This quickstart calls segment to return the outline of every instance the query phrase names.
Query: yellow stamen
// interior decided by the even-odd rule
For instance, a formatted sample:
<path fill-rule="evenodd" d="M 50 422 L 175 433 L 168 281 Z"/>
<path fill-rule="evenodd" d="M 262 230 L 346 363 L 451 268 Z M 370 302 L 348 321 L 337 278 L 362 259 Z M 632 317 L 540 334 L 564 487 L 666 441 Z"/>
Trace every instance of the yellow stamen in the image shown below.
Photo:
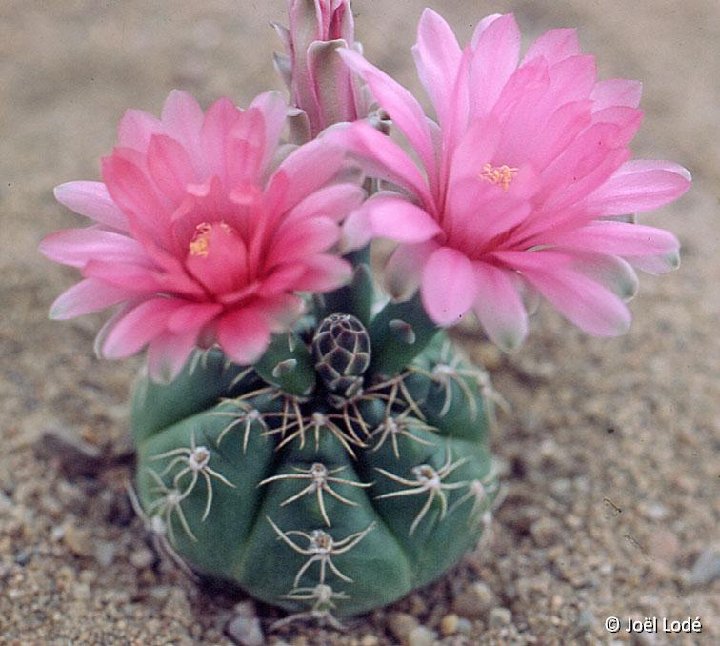
<path fill-rule="evenodd" d="M 504 165 L 497 167 L 489 163 L 485 163 L 480 174 L 480 178 L 500 186 L 504 191 L 508 191 L 511 182 L 517 173 L 519 169 Z"/>
<path fill-rule="evenodd" d="M 190 255 L 207 257 L 209 253 L 209 238 L 212 226 L 208 223 L 204 222 L 198 225 L 197 225 L 195 234 L 189 245 L 189 251 Z"/>

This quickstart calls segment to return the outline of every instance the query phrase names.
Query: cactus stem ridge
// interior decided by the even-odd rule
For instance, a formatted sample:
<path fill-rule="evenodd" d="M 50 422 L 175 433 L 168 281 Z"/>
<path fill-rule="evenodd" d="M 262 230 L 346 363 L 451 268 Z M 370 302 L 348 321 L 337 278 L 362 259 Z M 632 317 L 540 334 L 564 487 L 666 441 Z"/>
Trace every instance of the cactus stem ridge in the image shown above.
<path fill-rule="evenodd" d="M 332 615 L 331 610 L 336 608 L 333 599 L 350 599 L 349 595 L 344 592 L 335 592 L 331 586 L 322 583 L 312 587 L 296 588 L 282 598 L 297 600 L 310 601 L 314 603 L 309 611 L 293 614 L 274 622 L 270 627 L 271 632 L 277 630 L 294 622 L 313 618 L 321 624 L 326 623 L 337 630 L 345 632 L 345 626 Z"/>
<path fill-rule="evenodd" d="M 324 584 L 327 569 L 344 581 L 352 583 L 352 579 L 338 570 L 332 561 L 332 557 L 346 553 L 356 546 L 376 525 L 374 520 L 366 529 L 349 535 L 343 539 L 337 541 L 329 534 L 323 530 L 313 530 L 310 534 L 297 530 L 292 530 L 284 532 L 274 523 L 270 517 L 266 516 L 277 536 L 297 553 L 310 557 L 306 563 L 302 566 L 296 575 L 293 584 L 293 589 L 297 589 L 302 577 L 314 562 L 319 562 L 320 566 L 319 584 Z M 298 535 L 308 540 L 308 548 L 302 548 L 291 539 L 289 535 Z"/>
<path fill-rule="evenodd" d="M 252 427 L 256 423 L 260 425 L 263 431 L 267 431 L 268 428 L 263 415 L 255 408 L 246 402 L 233 402 L 242 412 L 214 412 L 215 415 L 232 417 L 233 421 L 224 428 L 218 436 L 215 445 L 219 448 L 224 436 L 237 426 L 244 424 L 243 439 L 243 454 L 247 454 L 247 448 Z"/>
<path fill-rule="evenodd" d="M 459 498 L 448 510 L 448 514 L 451 514 L 469 500 L 472 500 L 472 505 L 468 515 L 468 527 L 473 528 L 477 527 L 481 522 L 484 514 L 493 506 L 498 498 L 499 483 L 496 477 L 496 472 L 492 469 L 484 478 L 471 480 L 467 485 L 468 491 Z"/>
<path fill-rule="evenodd" d="M 188 496 L 197 484 L 200 476 L 204 478 L 207 490 L 207 501 L 201 521 L 205 521 L 211 509 L 213 493 L 212 477 L 233 489 L 235 486 L 223 475 L 209 466 L 211 452 L 204 446 L 196 446 L 193 432 L 191 436 L 191 446 L 178 448 L 164 453 L 151 456 L 149 460 L 157 460 L 175 456 L 160 474 L 159 478 L 169 473 L 179 464 L 186 464 L 173 477 L 173 487 L 178 491 L 180 482 L 186 475 L 190 475 L 190 482 L 181 494 L 181 500 Z"/>
<path fill-rule="evenodd" d="M 444 341 L 440 351 L 440 361 L 430 370 L 426 370 L 416 365 L 410 365 L 410 371 L 425 375 L 438 385 L 443 388 L 445 395 L 444 403 L 439 413 L 441 417 L 445 416 L 452 406 L 452 383 L 456 384 L 462 392 L 470 409 L 471 418 L 475 419 L 478 413 L 477 404 L 471 389 L 466 380 L 470 379 L 485 398 L 498 404 L 505 412 L 509 412 L 509 404 L 502 396 L 493 389 L 488 372 L 471 364 L 464 353 L 458 349 L 454 349 L 449 341 Z"/>
<path fill-rule="evenodd" d="M 411 345 L 415 343 L 416 339 L 416 334 L 411 324 L 401 319 L 393 319 L 389 321 L 388 326 L 394 335 L 406 344 Z"/>
<path fill-rule="evenodd" d="M 330 487 L 330 483 L 342 484 L 359 487 L 370 487 L 374 483 L 366 483 L 335 477 L 335 474 L 347 468 L 343 466 L 330 470 L 322 463 L 317 462 L 312 464 L 308 470 L 303 470 L 293 466 L 297 473 L 278 474 L 265 479 L 257 485 L 261 486 L 282 479 L 311 480 L 309 484 L 299 492 L 289 497 L 281 503 L 281 507 L 289 504 L 308 494 L 316 494 L 318 506 L 327 526 L 331 526 L 330 518 L 326 510 L 323 494 L 327 493 L 342 503 L 352 506 L 357 506 L 357 503 L 342 496 Z"/>
<path fill-rule="evenodd" d="M 405 372 L 391 378 L 373 386 L 367 391 L 370 394 L 390 388 L 390 392 L 386 394 L 381 394 L 377 396 L 386 400 L 386 411 L 390 412 L 395 404 L 399 401 L 399 394 L 412 413 L 421 420 L 426 419 L 418 404 L 408 390 L 405 384 L 405 380 L 409 373 Z"/>
<path fill-rule="evenodd" d="M 174 511 L 177 516 L 183 529 L 191 540 L 197 541 L 197 539 L 191 530 L 181 504 L 187 494 L 183 495 L 176 487 L 170 488 L 166 485 L 162 478 L 152 469 L 147 469 L 147 472 L 156 483 L 156 486 L 151 489 L 152 493 L 158 493 L 163 494 L 148 504 L 148 509 L 151 517 L 155 515 L 159 516 L 163 521 L 167 529 L 167 534 L 171 544 L 176 544 L 172 523 L 172 515 Z"/>
<path fill-rule="evenodd" d="M 199 578 L 193 571 L 188 564 L 177 552 L 170 543 L 168 535 L 168 524 L 157 514 L 149 516 L 145 513 L 134 489 L 128 481 L 125 487 L 131 505 L 135 513 L 143 522 L 144 529 L 150 537 L 153 549 L 158 557 L 167 556 L 192 582 L 199 583 Z"/>
<path fill-rule="evenodd" d="M 380 468 L 376 467 L 377 471 L 396 482 L 410 488 L 376 496 L 375 499 L 380 499 L 400 496 L 417 495 L 425 493 L 429 494 L 427 500 L 414 519 L 409 532 L 411 536 L 420 522 L 429 511 L 436 497 L 439 501 L 441 506 L 440 521 L 446 516 L 448 509 L 446 491 L 458 489 L 469 485 L 464 481 L 446 483 L 442 481 L 464 463 L 468 461 L 468 458 L 461 458 L 453 463 L 449 450 L 446 462 L 438 471 L 428 464 L 423 464 L 413 467 L 411 471 L 416 480 L 406 479 Z"/>
<path fill-rule="evenodd" d="M 372 452 L 378 451 L 384 444 L 389 437 L 395 457 L 399 459 L 400 456 L 397 436 L 402 435 L 413 441 L 430 447 L 433 443 L 418 436 L 412 433 L 407 420 L 410 410 L 408 409 L 399 415 L 394 417 L 388 414 L 385 419 L 372 433 L 373 437 L 379 434 L 379 439 L 373 448 Z M 435 428 L 418 420 L 413 426 L 420 429 L 432 432 L 437 430 Z"/>
<path fill-rule="evenodd" d="M 307 418 L 298 417 L 295 421 L 278 429 L 267 431 L 266 435 L 281 433 L 284 439 L 277 445 L 277 451 L 297 437 L 300 437 L 300 448 L 304 448 L 305 436 L 305 431 L 309 429 L 314 435 L 316 451 L 320 447 L 320 431 L 325 428 L 333 434 L 352 457 L 357 458 L 350 444 L 362 448 L 366 446 L 356 434 L 352 426 L 352 420 L 340 415 L 345 422 L 346 431 L 340 428 L 331 418 L 339 415 L 331 415 L 316 412 Z M 297 430 L 287 435 L 285 434 L 297 425 Z"/>
<path fill-rule="evenodd" d="M 247 377 L 254 371 L 254 367 L 249 367 L 244 370 L 234 377 L 229 386 L 231 389 L 235 387 Z M 226 358 L 224 365 L 224 370 L 230 369 L 228 368 L 233 365 L 231 361 Z"/>
<path fill-rule="evenodd" d="M 205 349 L 201 349 L 197 350 L 192 354 L 188 364 L 188 373 L 191 374 L 199 367 L 203 369 L 207 369 L 210 356 L 212 352 L 215 348 L 211 348 Z M 227 371 L 235 364 L 227 357 L 225 357 L 223 363 L 223 371 Z M 252 371 L 252 368 L 248 368 L 247 370 L 243 371 L 239 377 L 242 378 Z"/>

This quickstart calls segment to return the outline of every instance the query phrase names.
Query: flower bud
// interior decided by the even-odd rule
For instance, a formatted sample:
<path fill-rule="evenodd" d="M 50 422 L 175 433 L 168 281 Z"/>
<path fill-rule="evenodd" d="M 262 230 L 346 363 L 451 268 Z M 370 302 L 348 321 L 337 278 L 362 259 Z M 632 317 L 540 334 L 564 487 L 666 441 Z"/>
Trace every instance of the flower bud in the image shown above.
<path fill-rule="evenodd" d="M 367 116 L 369 112 L 368 93 L 362 89 L 357 78 L 350 72 L 336 51 L 341 48 L 351 48 L 361 52 L 361 45 L 354 43 L 354 26 L 349 0 L 290 0 L 289 12 L 290 28 L 274 25 L 284 43 L 286 54 L 275 54 L 275 65 L 290 90 L 292 105 L 304 113 L 308 122 L 305 128 L 296 127 L 295 132 L 303 132 L 306 139 L 314 138 L 318 133 L 334 123 L 352 121 Z"/>
<path fill-rule="evenodd" d="M 370 365 L 370 337 L 364 325 L 353 315 L 341 313 L 334 313 L 323 319 L 316 331 L 312 341 L 312 347 L 315 363 L 315 369 L 329 390 L 344 397 L 352 397 L 358 394 L 362 387 L 363 375 Z"/>

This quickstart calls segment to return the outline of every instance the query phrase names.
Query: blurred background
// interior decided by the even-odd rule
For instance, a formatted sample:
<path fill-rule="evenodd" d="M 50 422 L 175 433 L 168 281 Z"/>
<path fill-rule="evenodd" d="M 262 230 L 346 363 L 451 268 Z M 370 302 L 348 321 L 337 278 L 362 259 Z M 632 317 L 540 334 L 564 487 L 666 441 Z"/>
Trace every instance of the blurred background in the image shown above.
<path fill-rule="evenodd" d="M 465 560 L 454 575 L 386 610 L 354 623 L 345 637 L 311 628 L 294 628 L 282 638 L 299 643 L 387 643 L 407 640 L 398 617 L 407 616 L 431 636 L 456 644 L 508 639 L 520 643 L 588 642 L 610 639 L 603 625 L 607 616 L 701 618 L 704 638 L 720 637 L 720 290 L 720 109 L 720 6 L 716 0 L 515 0 L 355 0 L 356 33 L 368 58 L 414 91 L 420 92 L 409 51 L 420 12 L 428 5 L 444 14 L 464 43 L 482 16 L 513 10 L 528 42 L 550 27 L 577 27 L 584 50 L 596 54 L 601 78 L 622 77 L 643 80 L 645 123 L 633 146 L 637 157 L 675 160 L 691 169 L 694 189 L 674 205 L 641 220 L 676 232 L 683 244 L 683 267 L 669 277 L 641 277 L 641 291 L 632 306 L 635 321 L 628 336 L 612 340 L 588 339 L 544 306 L 533 320 L 530 338 L 518 354 L 507 358 L 475 338 L 464 338 L 470 353 L 490 369 L 497 389 L 510 402 L 510 413 L 500 413 L 493 444 L 503 464 L 508 495 L 498 514 L 492 538 Z M 52 642 L 220 643 L 233 605 L 199 593 L 174 571 L 156 567 L 123 491 L 129 471 L 126 399 L 139 360 L 114 363 L 95 360 L 91 344 L 103 315 L 59 324 L 46 320 L 50 302 L 77 279 L 75 273 L 44 260 L 35 249 L 45 233 L 86 223 L 54 202 L 51 188 L 72 179 L 99 179 L 99 159 L 113 147 L 117 120 L 130 107 L 157 113 L 171 88 L 189 89 L 205 105 L 225 94 L 244 106 L 259 92 L 283 86 L 272 70 L 271 54 L 281 48 L 269 22 L 287 23 L 283 1 L 0 0 L 0 441 L 0 633 L 9 643 Z"/>

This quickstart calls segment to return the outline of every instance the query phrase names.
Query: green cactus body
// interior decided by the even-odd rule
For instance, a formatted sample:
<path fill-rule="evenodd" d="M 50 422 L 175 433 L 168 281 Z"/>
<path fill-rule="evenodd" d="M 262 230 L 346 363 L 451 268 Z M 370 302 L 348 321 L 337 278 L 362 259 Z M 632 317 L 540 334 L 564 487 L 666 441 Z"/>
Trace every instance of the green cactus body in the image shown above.
<path fill-rule="evenodd" d="M 171 551 L 199 574 L 238 586 L 257 598 L 303 616 L 330 618 L 356 615 L 391 602 L 438 577 L 474 546 L 487 521 L 497 486 L 487 445 L 491 405 L 482 388 L 484 374 L 467 363 L 441 332 L 414 329 L 386 310 L 370 321 L 338 311 L 298 334 L 273 344 L 256 369 L 232 365 L 217 350 L 198 354 L 175 381 L 164 386 L 141 378 L 134 394 L 132 421 L 138 457 L 136 483 L 139 504 Z M 416 343 L 419 337 L 425 345 L 404 369 L 395 372 L 392 363 L 371 355 L 376 347 Z M 373 372 L 373 365 L 391 368 Z M 378 325 L 385 319 L 394 325 Z"/>

